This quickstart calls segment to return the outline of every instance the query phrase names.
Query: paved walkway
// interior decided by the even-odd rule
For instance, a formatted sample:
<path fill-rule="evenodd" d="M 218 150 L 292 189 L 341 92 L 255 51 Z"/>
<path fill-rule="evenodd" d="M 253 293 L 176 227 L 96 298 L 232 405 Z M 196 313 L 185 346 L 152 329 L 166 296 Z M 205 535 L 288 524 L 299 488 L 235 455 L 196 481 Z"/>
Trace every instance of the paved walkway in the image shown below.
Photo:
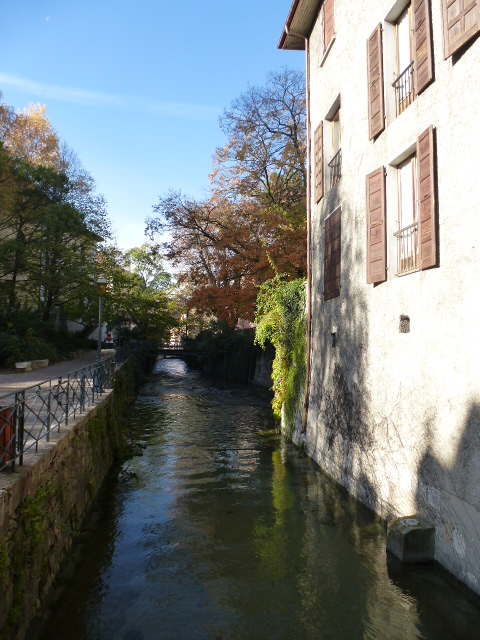
<path fill-rule="evenodd" d="M 96 351 L 94 350 L 85 353 L 80 358 L 56 363 L 44 368 L 30 372 L 22 373 L 16 373 L 0 374 L 0 397 L 5 395 L 40 383 L 53 378 L 64 377 L 69 373 L 94 363 L 96 359 Z"/>

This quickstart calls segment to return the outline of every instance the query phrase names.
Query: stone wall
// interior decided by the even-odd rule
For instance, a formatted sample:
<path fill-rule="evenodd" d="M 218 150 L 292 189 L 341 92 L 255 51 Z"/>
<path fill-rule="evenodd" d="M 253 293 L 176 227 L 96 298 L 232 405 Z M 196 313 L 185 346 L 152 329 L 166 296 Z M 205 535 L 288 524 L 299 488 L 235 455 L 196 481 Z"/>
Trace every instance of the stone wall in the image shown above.
<path fill-rule="evenodd" d="M 255 367 L 253 376 L 249 381 L 250 383 L 271 389 L 273 384 L 272 379 L 272 366 L 275 355 L 274 347 L 268 347 L 264 350 L 262 350 L 258 347 L 256 347 L 256 352 Z"/>
<path fill-rule="evenodd" d="M 131 360 L 116 374 L 113 390 L 106 391 L 95 406 L 52 437 L 51 443 L 45 443 L 39 453 L 25 458 L 25 465 L 16 467 L 14 474 L 2 472 L 5 487 L 0 494 L 0 583 L 2 591 L 0 602 L 0 633 L 3 640 L 23 640 L 32 620 L 40 608 L 105 478 L 115 459 L 125 454 L 127 445 L 124 431 L 125 409 L 132 400 L 136 382 L 134 365 Z"/>
<path fill-rule="evenodd" d="M 273 347 L 265 350 L 254 343 L 255 330 L 245 330 L 241 332 L 233 332 L 217 335 L 205 340 L 204 344 L 199 345 L 203 350 L 202 356 L 198 357 L 194 356 L 185 358 L 188 364 L 199 367 L 206 374 L 226 381 L 255 384 L 269 388 L 272 386 L 271 374 L 274 355 Z"/>

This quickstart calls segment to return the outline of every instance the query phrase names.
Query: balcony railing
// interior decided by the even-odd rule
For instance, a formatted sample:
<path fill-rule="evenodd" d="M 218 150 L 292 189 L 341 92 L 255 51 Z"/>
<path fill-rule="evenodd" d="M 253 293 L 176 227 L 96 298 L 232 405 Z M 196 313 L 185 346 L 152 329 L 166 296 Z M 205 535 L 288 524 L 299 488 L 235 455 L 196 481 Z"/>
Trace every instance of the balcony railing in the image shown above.
<path fill-rule="evenodd" d="M 407 67 L 395 80 L 392 85 L 395 91 L 396 101 L 396 114 L 397 116 L 403 112 L 414 100 L 414 97 L 413 60 Z"/>
<path fill-rule="evenodd" d="M 415 222 L 393 234 L 397 239 L 397 275 L 400 276 L 419 270 L 418 261 L 418 223 Z"/>
<path fill-rule="evenodd" d="M 341 149 L 339 149 L 333 157 L 328 164 L 330 171 L 330 188 L 336 185 L 339 180 L 341 176 L 342 156 Z"/>

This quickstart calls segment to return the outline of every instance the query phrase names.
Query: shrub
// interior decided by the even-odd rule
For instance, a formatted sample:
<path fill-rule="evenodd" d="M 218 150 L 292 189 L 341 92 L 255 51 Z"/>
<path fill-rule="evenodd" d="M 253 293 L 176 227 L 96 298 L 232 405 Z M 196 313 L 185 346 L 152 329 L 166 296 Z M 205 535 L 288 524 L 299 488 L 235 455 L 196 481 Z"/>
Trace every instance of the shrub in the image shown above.
<path fill-rule="evenodd" d="M 13 367 L 16 362 L 28 360 L 43 359 L 56 360 L 59 356 L 58 351 L 55 347 L 36 335 L 33 329 L 27 329 L 24 336 L 21 336 L 5 332 L 0 332 L 0 363 L 4 366 Z"/>
<path fill-rule="evenodd" d="M 276 273 L 275 277 L 261 285 L 257 299 L 256 320 L 256 343 L 264 348 L 269 343 L 275 347 L 275 354 L 272 373 L 274 397 L 272 405 L 275 415 L 279 420 L 283 406 L 284 424 L 284 434 L 291 439 L 302 391 L 304 388 L 306 372 L 306 345 L 305 304 L 305 279 L 287 281 L 286 277 Z"/>

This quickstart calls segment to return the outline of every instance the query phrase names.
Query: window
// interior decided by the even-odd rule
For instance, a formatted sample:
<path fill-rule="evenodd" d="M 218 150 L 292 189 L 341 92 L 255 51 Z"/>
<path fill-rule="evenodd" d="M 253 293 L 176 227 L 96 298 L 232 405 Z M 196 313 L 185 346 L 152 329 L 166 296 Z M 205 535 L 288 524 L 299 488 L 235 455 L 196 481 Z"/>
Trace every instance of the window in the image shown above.
<path fill-rule="evenodd" d="M 415 154 L 397 167 L 398 227 L 398 231 L 394 234 L 397 240 L 397 275 L 403 275 L 419 269 L 418 225 L 417 175 L 417 159 Z"/>
<path fill-rule="evenodd" d="M 326 116 L 325 123 L 322 120 L 314 132 L 314 200 L 316 204 L 321 200 L 325 193 L 324 176 L 324 127 L 325 129 L 325 152 L 328 163 L 329 178 L 325 178 L 331 189 L 338 182 L 341 176 L 341 135 L 340 112 L 340 97 L 339 95 Z"/>
<path fill-rule="evenodd" d="M 341 207 L 339 207 L 327 217 L 325 221 L 325 245 L 324 268 L 324 301 L 340 296 L 341 253 Z"/>
<path fill-rule="evenodd" d="M 328 164 L 330 171 L 330 188 L 336 185 L 341 176 L 341 163 L 342 159 L 341 152 L 341 137 L 340 114 L 340 107 L 338 109 L 330 121 L 331 135 L 331 159 Z"/>
<path fill-rule="evenodd" d="M 391 262 L 396 263 L 396 275 L 401 276 L 437 265 L 437 222 L 435 200 L 435 152 L 433 127 L 431 126 L 418 137 L 415 146 L 398 158 L 402 160 L 393 164 L 394 177 L 389 170 L 389 188 L 391 195 L 389 201 L 393 207 L 395 199 L 397 209 L 390 219 L 389 229 L 393 236 L 394 241 L 389 250 Z M 366 176 L 367 283 L 381 283 L 387 279 L 387 228 L 385 174 L 385 169 L 382 167 Z"/>
<path fill-rule="evenodd" d="M 416 144 L 416 152 L 396 166 L 398 213 L 397 230 L 394 234 L 396 241 L 396 260 L 397 264 L 396 275 L 402 276 L 412 272 L 429 268 L 436 265 L 437 261 L 436 238 L 436 222 L 434 176 L 435 153 L 434 146 L 434 127 L 430 127 L 418 137 Z"/>
<path fill-rule="evenodd" d="M 393 86 L 395 90 L 396 104 L 396 115 L 402 113 L 406 107 L 410 105 L 414 98 L 413 64 L 413 40 L 412 7 L 410 3 L 403 12 L 395 25 L 396 73 L 396 77 Z"/>
<path fill-rule="evenodd" d="M 479 0 L 442 0 L 443 25 L 444 45 L 444 59 L 448 58 L 470 40 L 475 35 L 480 31 L 480 4 Z"/>
<path fill-rule="evenodd" d="M 385 127 L 385 119 L 389 123 L 406 109 L 416 97 L 420 95 L 434 79 L 430 13 L 430 0 L 398 0 L 385 18 L 383 25 L 377 25 L 367 42 L 368 113 L 369 129 L 369 139 L 373 139 L 381 133 Z M 394 77 L 393 87 L 384 94 L 384 77 L 389 78 Z"/>

